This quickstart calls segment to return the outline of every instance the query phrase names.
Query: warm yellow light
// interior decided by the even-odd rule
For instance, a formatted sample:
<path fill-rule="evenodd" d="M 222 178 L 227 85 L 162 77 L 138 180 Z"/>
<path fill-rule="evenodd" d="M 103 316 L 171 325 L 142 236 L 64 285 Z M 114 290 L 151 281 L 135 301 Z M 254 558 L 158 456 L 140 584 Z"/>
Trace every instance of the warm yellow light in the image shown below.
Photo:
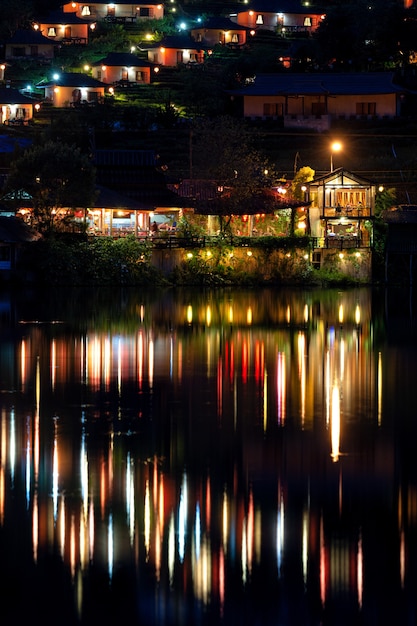
<path fill-rule="evenodd" d="M 340 253 L 339 256 L 340 259 L 343 259 L 344 258 L 344 254 L 342 253 Z"/>
<path fill-rule="evenodd" d="M 252 255 L 252 251 L 248 250 L 250 251 L 247 251 L 247 256 L 251 257 Z"/>
<path fill-rule="evenodd" d="M 187 258 L 190 259 L 194 258 L 193 257 L 193 254 L 190 252 L 187 253 Z"/>
<path fill-rule="evenodd" d="M 338 141 L 336 141 L 332 143 L 331 148 L 332 152 L 340 152 L 342 148 L 342 144 Z"/>
<path fill-rule="evenodd" d="M 161 47 L 160 50 L 161 53 L 164 53 L 165 52 L 165 48 L 163 47 Z"/>

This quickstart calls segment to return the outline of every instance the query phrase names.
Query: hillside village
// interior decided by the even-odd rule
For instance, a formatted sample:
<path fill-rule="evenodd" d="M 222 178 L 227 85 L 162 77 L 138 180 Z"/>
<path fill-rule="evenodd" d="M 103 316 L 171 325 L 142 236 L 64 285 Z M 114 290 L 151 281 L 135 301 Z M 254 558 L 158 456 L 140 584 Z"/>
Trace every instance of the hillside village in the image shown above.
<path fill-rule="evenodd" d="M 408 3 L 370 7 L 359 2 L 353 7 L 289 1 L 258 0 L 210 5 L 211 11 L 199 12 L 199 4 L 150 1 L 142 3 L 111 2 L 69 3 L 19 13 L 0 24 L 0 120 L 4 129 L 4 150 L 0 151 L 2 179 L 1 216 L 19 218 L 45 235 L 50 229 L 83 232 L 90 236 L 135 237 L 160 242 L 160 247 L 181 248 L 190 232 L 203 248 L 221 234 L 247 246 L 246 237 L 309 237 L 309 262 L 317 269 L 348 252 L 358 276 L 358 257 L 363 255 L 361 277 L 370 277 L 375 244 L 374 219 L 384 220 L 390 234 L 385 258 L 414 254 L 414 206 L 417 202 L 416 154 L 414 146 L 416 99 L 415 70 L 417 57 L 414 7 Z M 47 143 L 65 144 L 90 161 L 95 192 L 70 195 L 70 178 L 66 183 L 67 194 L 50 193 L 45 205 L 44 172 L 19 189 L 25 178 L 14 165 L 27 147 Z M 3 269 L 10 269 L 16 261 L 16 251 L 3 241 Z M 409 225 L 407 246 L 403 246 L 397 225 Z M 43 162 L 59 163 L 59 156 L 42 152 Z M 370 8 L 378 12 L 380 20 L 366 17 Z M 337 23 L 343 18 L 346 28 L 342 33 Z M 54 183 L 65 178 L 54 171 Z M 399 30 L 388 38 L 394 23 Z M 336 152 L 334 140 L 342 140 Z"/>

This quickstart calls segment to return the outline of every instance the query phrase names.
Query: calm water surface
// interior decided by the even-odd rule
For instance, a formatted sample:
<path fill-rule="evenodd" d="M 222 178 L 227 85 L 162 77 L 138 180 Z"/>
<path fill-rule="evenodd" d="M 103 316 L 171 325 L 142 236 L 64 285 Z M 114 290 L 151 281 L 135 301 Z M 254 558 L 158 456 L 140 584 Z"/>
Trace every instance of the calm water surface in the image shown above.
<path fill-rule="evenodd" d="M 408 292 L 380 290 L 138 291 L 1 294 L 0 299 L 0 618 L 2 624 L 38 624 L 243 625 L 417 624 L 417 304 Z"/>

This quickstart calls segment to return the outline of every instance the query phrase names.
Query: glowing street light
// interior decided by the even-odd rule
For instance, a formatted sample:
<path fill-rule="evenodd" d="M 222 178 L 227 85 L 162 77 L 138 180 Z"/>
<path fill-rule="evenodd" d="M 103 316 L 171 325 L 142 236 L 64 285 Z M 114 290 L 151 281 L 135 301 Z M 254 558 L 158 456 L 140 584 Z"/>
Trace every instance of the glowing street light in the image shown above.
<path fill-rule="evenodd" d="M 342 144 L 338 141 L 336 141 L 331 144 L 330 163 L 330 171 L 333 172 L 333 153 L 336 152 L 340 152 L 342 148 Z"/>

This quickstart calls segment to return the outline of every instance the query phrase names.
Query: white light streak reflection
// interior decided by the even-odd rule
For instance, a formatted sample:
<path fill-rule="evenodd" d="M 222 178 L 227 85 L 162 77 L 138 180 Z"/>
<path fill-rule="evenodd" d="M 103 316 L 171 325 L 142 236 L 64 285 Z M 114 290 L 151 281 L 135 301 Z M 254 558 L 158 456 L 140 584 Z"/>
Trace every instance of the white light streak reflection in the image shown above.
<path fill-rule="evenodd" d="M 307 583 L 308 567 L 308 539 L 309 517 L 308 510 L 304 510 L 303 514 L 302 529 L 302 564 L 304 585 L 308 584 Z"/>
<path fill-rule="evenodd" d="M 196 559 L 198 560 L 200 555 L 201 541 L 201 521 L 200 506 L 198 502 L 196 503 L 195 526 L 195 551 Z"/>
<path fill-rule="evenodd" d="M 168 537 L 168 565 L 170 586 L 172 587 L 174 582 L 175 558 L 175 527 L 174 516 L 172 512 L 170 519 Z"/>
<path fill-rule="evenodd" d="M 107 544 L 108 546 L 108 574 L 111 582 L 113 575 L 114 551 L 114 547 L 113 524 L 113 517 L 111 512 L 109 516 L 108 527 L 108 540 Z"/>
<path fill-rule="evenodd" d="M 180 500 L 179 504 L 178 525 L 179 525 L 178 532 L 178 550 L 180 561 L 183 562 L 185 555 L 185 544 L 187 528 L 187 521 L 188 499 L 188 493 L 186 476 L 184 473 L 181 489 Z"/>
<path fill-rule="evenodd" d="M 276 537 L 277 565 L 278 575 L 281 578 L 283 561 L 284 545 L 284 504 L 283 495 L 280 491 L 278 502 L 277 520 Z"/>

